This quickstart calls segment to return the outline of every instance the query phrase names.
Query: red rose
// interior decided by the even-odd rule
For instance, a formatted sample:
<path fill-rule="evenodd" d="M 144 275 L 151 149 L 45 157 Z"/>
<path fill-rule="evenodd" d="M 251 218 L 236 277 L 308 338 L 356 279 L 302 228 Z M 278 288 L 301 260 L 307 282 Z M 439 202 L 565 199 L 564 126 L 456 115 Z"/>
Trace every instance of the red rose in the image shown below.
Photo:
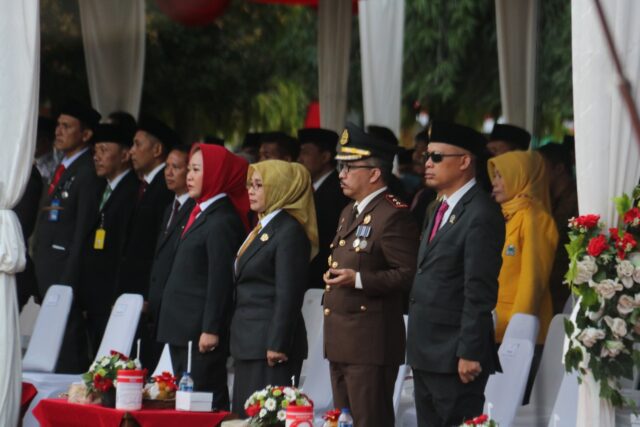
<path fill-rule="evenodd" d="M 575 218 L 572 222 L 573 227 L 577 228 L 581 228 L 590 229 L 596 227 L 598 224 L 600 217 L 599 215 L 593 215 L 585 215 Z"/>
<path fill-rule="evenodd" d="M 624 223 L 632 226 L 636 226 L 640 224 L 640 210 L 636 206 L 628 211 L 624 214 L 623 219 Z"/>
<path fill-rule="evenodd" d="M 617 250 L 617 254 L 619 259 L 625 259 L 626 253 L 632 251 L 636 247 L 637 243 L 631 234 L 625 232 L 622 238 L 615 239 L 615 246 Z"/>
<path fill-rule="evenodd" d="M 250 417 L 254 417 L 255 416 L 259 413 L 260 409 L 260 404 L 258 403 L 255 404 L 250 406 L 245 410 L 246 414 Z"/>
<path fill-rule="evenodd" d="M 483 415 L 476 417 L 473 421 L 477 424 L 481 424 L 487 421 L 488 419 L 488 415 L 484 414 Z"/>
<path fill-rule="evenodd" d="M 110 353 L 111 356 L 118 356 L 120 360 L 127 361 L 128 361 L 128 357 L 121 353 L 117 351 L 113 350 L 111 350 Z"/>
<path fill-rule="evenodd" d="M 587 249 L 587 253 L 591 256 L 596 257 L 609 248 L 606 237 L 601 234 L 591 239 L 588 244 Z"/>

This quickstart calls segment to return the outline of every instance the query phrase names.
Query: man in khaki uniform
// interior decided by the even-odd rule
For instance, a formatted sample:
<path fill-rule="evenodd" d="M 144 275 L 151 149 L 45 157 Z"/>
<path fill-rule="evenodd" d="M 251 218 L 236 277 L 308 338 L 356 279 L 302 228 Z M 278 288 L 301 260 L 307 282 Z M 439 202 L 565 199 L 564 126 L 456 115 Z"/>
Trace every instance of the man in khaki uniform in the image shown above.
<path fill-rule="evenodd" d="M 399 365 L 405 361 L 405 328 L 403 318 L 403 296 L 411 287 L 412 277 L 415 273 L 419 234 L 408 206 L 386 191 L 395 148 L 349 123 L 341 136 L 337 155 L 339 176 L 344 194 L 353 200 L 342 212 L 329 257 L 329 269 L 324 276 L 326 285 L 324 297 L 324 335 L 325 355 L 330 362 L 334 405 L 339 408 L 350 407 L 357 427 L 393 426 L 394 422 L 393 391 Z"/>

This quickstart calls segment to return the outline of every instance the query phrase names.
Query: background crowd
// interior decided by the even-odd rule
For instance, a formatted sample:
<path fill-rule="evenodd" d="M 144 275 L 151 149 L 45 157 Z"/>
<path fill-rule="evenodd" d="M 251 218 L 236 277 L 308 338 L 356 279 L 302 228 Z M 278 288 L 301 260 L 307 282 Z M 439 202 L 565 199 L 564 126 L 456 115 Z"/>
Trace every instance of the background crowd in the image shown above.
<path fill-rule="evenodd" d="M 225 148 L 223 139 L 210 136 L 195 144 L 185 144 L 174 130 L 158 119 L 144 115 L 137 121 L 127 112 L 115 112 L 104 118 L 90 107 L 72 101 L 59 109 L 55 120 L 40 118 L 36 154 L 27 191 L 16 209 L 30 247 L 27 269 L 17 277 L 20 308 L 32 296 L 40 302 L 49 286 L 60 283 L 73 286 L 75 297 L 56 371 L 75 373 L 86 371 L 97 350 L 115 299 L 123 293 L 140 293 L 146 302 L 137 335 L 142 339 L 142 364 L 155 367 L 164 344 L 169 343 L 175 372 L 185 372 L 187 341 L 196 344 L 192 372 L 197 389 L 214 391 L 216 407 L 242 412 L 248 394 L 269 383 L 289 383 L 292 375 L 299 377 L 302 362 L 307 356 L 306 330 L 300 311 L 304 292 L 310 288 L 325 288 L 325 355 L 330 359 L 334 401 L 351 408 L 362 426 L 390 416 L 388 387 L 404 357 L 402 314 L 413 310 L 420 274 L 418 238 L 431 242 L 441 225 L 456 223 L 454 200 L 440 185 L 429 185 L 433 167 L 473 154 L 473 174 L 467 181 L 494 197 L 492 203 L 505 222 L 505 230 L 497 228 L 484 236 L 501 251 L 495 277 L 498 288 L 494 303 L 497 319 L 494 341 L 499 343 L 512 313 L 528 313 L 540 317 L 540 344 L 553 314 L 561 312 L 570 293 L 562 281 L 568 263 L 564 249 L 568 219 L 577 215 L 572 137 L 531 151 L 531 134 L 515 126 L 496 124 L 491 134 L 468 133 L 456 125 L 435 127 L 416 134 L 413 149 L 402 149 L 391 129 L 370 125 L 364 131 L 350 124 L 342 135 L 320 128 L 300 129 L 295 137 L 279 131 L 248 134 L 235 154 Z M 227 356 L 233 356 L 236 376 L 232 397 L 227 393 Z M 392 370 L 356 371 L 352 366 L 390 366 Z M 367 311 L 370 324 L 359 324 L 351 315 Z M 383 339 L 377 347 L 375 336 L 395 336 L 398 342 Z M 363 291 L 365 296 L 343 292 L 343 286 Z M 414 349 L 414 362 L 420 366 L 422 356 Z M 370 396 L 357 395 L 366 383 Z M 465 151 L 447 153 L 452 145 Z"/>

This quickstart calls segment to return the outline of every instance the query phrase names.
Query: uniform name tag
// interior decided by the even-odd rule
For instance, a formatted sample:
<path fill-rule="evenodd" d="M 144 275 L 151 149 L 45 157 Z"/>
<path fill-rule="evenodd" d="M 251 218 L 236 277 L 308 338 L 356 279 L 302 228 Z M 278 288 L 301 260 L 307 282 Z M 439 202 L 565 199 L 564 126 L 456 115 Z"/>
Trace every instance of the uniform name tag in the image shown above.
<path fill-rule="evenodd" d="M 94 242 L 94 249 L 97 250 L 103 250 L 104 248 L 105 239 L 106 235 L 106 231 L 104 228 L 100 228 L 96 230 Z"/>

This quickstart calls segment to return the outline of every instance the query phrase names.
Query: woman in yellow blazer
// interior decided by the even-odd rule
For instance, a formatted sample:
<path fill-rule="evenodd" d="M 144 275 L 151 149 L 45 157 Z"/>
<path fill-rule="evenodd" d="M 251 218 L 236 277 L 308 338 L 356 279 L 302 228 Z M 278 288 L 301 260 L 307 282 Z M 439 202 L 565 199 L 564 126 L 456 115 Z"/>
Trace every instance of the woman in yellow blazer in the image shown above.
<path fill-rule="evenodd" d="M 499 276 L 498 302 L 496 308 L 497 316 L 496 341 L 501 342 L 507 325 L 513 314 L 522 313 L 537 315 L 540 321 L 540 332 L 538 336 L 538 344 L 543 344 L 553 314 L 551 296 L 549 288 L 549 279 L 558 240 L 558 233 L 552 217 L 540 197 L 548 193 L 548 180 L 541 178 L 540 170 L 544 170 L 544 161 L 540 153 L 528 151 L 513 151 L 490 159 L 488 165 L 489 174 L 492 180 L 494 198 L 501 206 L 506 222 L 506 237 L 502 255 L 503 262 Z"/>

